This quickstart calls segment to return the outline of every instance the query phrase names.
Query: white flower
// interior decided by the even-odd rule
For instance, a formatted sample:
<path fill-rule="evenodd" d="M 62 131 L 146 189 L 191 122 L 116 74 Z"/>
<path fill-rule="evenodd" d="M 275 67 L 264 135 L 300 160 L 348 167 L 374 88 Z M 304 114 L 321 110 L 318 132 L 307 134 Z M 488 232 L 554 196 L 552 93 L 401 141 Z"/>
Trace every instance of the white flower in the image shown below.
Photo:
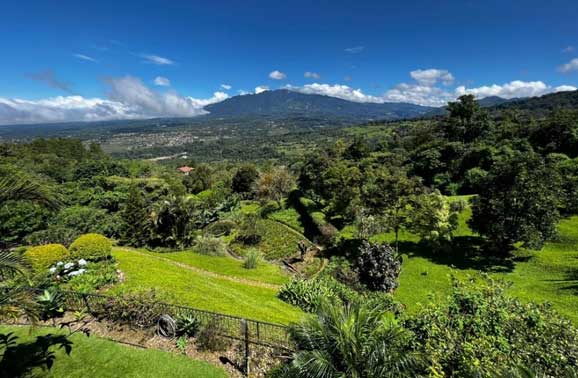
<path fill-rule="evenodd" d="M 78 269 L 80 270 L 73 271 L 69 273 L 68 272 L 68 276 L 72 276 L 70 277 L 77 276 L 82 274 L 87 270 L 83 269 Z"/>
<path fill-rule="evenodd" d="M 64 269 L 68 269 L 73 267 L 75 265 L 72 263 L 67 263 L 64 265 Z"/>
<path fill-rule="evenodd" d="M 60 261 L 56 263 L 56 266 L 62 266 L 64 263 L 61 261 Z"/>
<path fill-rule="evenodd" d="M 56 267 L 51 267 L 49 270 L 50 273 L 53 274 L 56 272 Z"/>
<path fill-rule="evenodd" d="M 84 259 L 80 259 L 79 261 L 78 259 L 78 264 L 79 266 L 83 266 L 87 265 L 87 261 Z"/>

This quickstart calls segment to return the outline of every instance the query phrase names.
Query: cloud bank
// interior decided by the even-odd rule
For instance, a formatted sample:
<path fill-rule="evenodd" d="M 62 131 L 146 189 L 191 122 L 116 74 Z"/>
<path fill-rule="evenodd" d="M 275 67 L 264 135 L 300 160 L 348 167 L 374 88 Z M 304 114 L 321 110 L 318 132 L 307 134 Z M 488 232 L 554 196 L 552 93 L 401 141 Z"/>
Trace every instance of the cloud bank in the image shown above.
<path fill-rule="evenodd" d="M 478 98 L 482 98 L 490 96 L 497 96 L 508 99 L 514 98 L 538 96 L 553 92 L 577 90 L 577 88 L 571 85 L 551 86 L 541 81 L 524 81 L 516 80 L 507 83 L 476 87 L 467 87 L 463 85 L 458 86 L 453 89 L 447 88 L 455 82 L 455 78 L 448 70 L 431 68 L 411 71 L 409 76 L 415 81 L 411 83 L 402 83 L 398 84 L 381 95 L 372 95 L 364 93 L 361 89 L 357 89 L 341 84 L 327 84 L 317 83 L 307 84 L 300 87 L 286 85 L 287 89 L 309 94 L 317 94 L 340 98 L 348 101 L 378 103 L 393 102 L 411 103 L 420 105 L 437 107 L 446 105 L 448 101 L 453 101 L 458 97 L 465 94 L 472 94 Z"/>
<path fill-rule="evenodd" d="M 162 93 L 153 90 L 146 86 L 140 79 L 130 76 L 112 78 L 105 80 L 109 87 L 109 91 L 106 99 L 96 98 L 88 98 L 81 96 L 59 96 L 35 101 L 19 99 L 0 98 L 0 124 L 46 123 L 55 122 L 86 121 L 97 121 L 119 119 L 136 119 L 162 117 L 190 117 L 208 113 L 202 107 L 213 103 L 222 101 L 229 96 L 223 92 L 215 92 L 211 98 L 205 99 L 199 99 L 183 96 L 174 91 Z"/>

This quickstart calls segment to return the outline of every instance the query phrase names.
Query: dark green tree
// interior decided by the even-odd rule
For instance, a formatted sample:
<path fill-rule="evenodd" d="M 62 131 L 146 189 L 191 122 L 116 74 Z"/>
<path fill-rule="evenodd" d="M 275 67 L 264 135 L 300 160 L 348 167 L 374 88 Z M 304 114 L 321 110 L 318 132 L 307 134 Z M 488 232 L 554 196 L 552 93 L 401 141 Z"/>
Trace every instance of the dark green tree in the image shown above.
<path fill-rule="evenodd" d="M 559 178 L 554 168 L 546 163 L 544 159 L 533 151 L 513 151 L 499 160 L 480 184 L 480 193 L 472 199 L 472 217 L 468 223 L 473 230 L 488 238 L 497 250 L 505 253 L 509 251 L 515 242 L 523 242 L 526 247 L 540 249 L 544 242 L 555 235 L 557 222 L 559 218 L 558 210 L 560 189 Z"/>
<path fill-rule="evenodd" d="M 130 187 L 127 200 L 122 213 L 123 225 L 121 233 L 121 240 L 125 243 L 132 246 L 139 247 L 146 245 L 150 237 L 150 221 L 147 206 L 142 191 L 135 185 Z"/>
<path fill-rule="evenodd" d="M 231 187 L 233 192 L 247 195 L 248 194 L 253 192 L 255 188 L 256 182 L 259 176 L 259 173 L 254 165 L 244 165 L 238 169 L 233 178 Z"/>

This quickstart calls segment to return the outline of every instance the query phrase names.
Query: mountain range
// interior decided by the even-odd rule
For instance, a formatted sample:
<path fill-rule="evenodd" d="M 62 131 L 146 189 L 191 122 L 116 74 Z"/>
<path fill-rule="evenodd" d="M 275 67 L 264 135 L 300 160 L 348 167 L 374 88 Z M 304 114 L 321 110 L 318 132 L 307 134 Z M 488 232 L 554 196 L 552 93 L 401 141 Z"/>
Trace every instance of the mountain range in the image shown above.
<path fill-rule="evenodd" d="M 205 107 L 211 117 L 244 117 L 253 116 L 278 118 L 301 117 L 335 119 L 341 119 L 355 121 L 380 120 L 391 120 L 422 117 L 436 108 L 407 103 L 360 103 L 323 95 L 302 93 L 284 89 L 260 92 L 259 94 L 251 94 L 232 97 L 221 102 L 209 105 Z"/>

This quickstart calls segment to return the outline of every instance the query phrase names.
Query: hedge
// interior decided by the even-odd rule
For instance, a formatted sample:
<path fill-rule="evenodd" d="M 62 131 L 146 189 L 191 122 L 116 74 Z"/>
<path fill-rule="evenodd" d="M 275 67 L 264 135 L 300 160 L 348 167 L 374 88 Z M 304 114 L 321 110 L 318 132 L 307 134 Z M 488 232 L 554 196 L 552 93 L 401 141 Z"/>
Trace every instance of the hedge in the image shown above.
<path fill-rule="evenodd" d="M 73 242 L 70 247 L 70 252 L 75 259 L 98 260 L 107 258 L 111 256 L 112 248 L 112 242 L 103 235 L 91 233 L 89 234 L 82 235 Z"/>
<path fill-rule="evenodd" d="M 65 260 L 70 257 L 70 253 L 65 246 L 58 244 L 48 244 L 29 248 L 24 253 L 24 257 L 31 265 L 35 271 L 39 271 L 46 270 L 58 262 Z"/>

